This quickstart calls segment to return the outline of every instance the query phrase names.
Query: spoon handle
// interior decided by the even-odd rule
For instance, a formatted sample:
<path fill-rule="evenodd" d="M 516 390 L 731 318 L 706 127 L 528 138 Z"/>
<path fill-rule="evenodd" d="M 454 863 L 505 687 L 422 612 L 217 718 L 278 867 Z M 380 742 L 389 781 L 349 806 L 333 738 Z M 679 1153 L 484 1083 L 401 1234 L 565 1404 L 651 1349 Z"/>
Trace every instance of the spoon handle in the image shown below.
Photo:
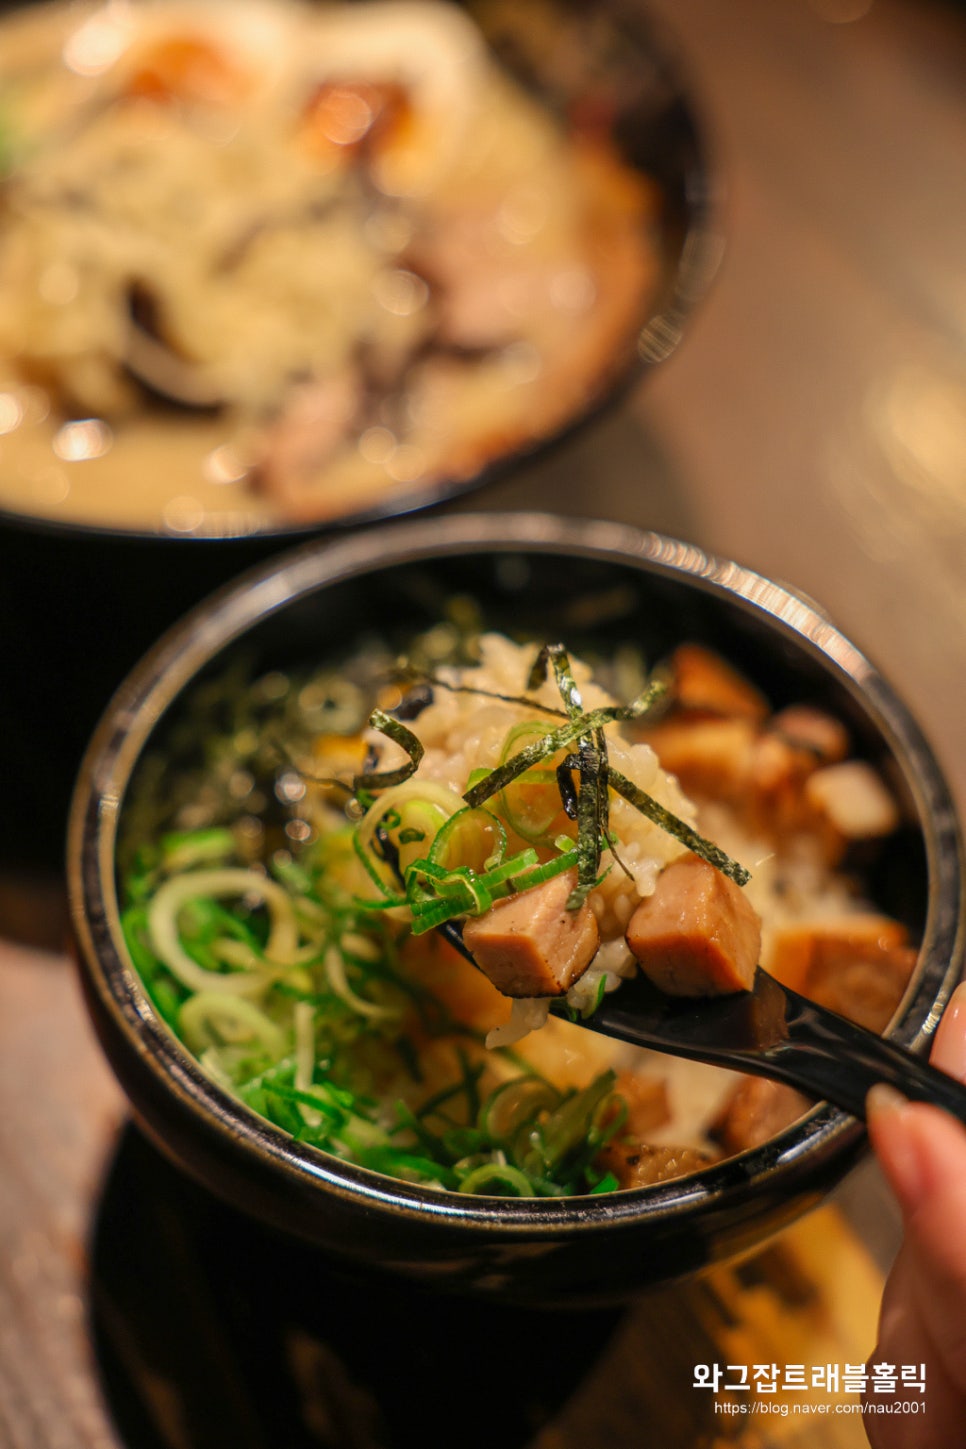
<path fill-rule="evenodd" d="M 760 1069 L 828 1100 L 864 1120 L 866 1092 L 877 1083 L 887 1083 L 912 1100 L 928 1101 L 966 1122 L 966 1086 L 906 1050 L 784 988 L 787 1035 L 780 1043 L 762 1053 Z M 750 1057 L 744 1064 L 748 1070 L 756 1070 Z"/>
<path fill-rule="evenodd" d="M 667 997 L 650 986 L 641 975 L 608 996 L 581 1025 L 633 1044 L 783 1081 L 805 1093 L 828 1101 L 864 1121 L 867 1092 L 878 1083 L 888 1084 L 910 1099 L 931 1102 L 966 1123 L 966 1086 L 905 1049 L 794 992 L 759 968 L 753 991 L 697 1000 Z M 458 928 L 450 922 L 440 929 L 458 952 L 476 966 Z M 550 1003 L 552 1012 L 570 1017 L 562 997 Z"/>
<path fill-rule="evenodd" d="M 641 1046 L 783 1081 L 809 1095 L 829 1102 L 864 1120 L 866 1095 L 873 1085 L 886 1082 L 911 1099 L 932 1102 L 966 1122 L 966 1086 L 901 1047 L 797 994 L 759 968 L 752 991 L 711 998 L 694 999 L 665 997 L 640 975 L 606 997 L 584 1026 Z"/>

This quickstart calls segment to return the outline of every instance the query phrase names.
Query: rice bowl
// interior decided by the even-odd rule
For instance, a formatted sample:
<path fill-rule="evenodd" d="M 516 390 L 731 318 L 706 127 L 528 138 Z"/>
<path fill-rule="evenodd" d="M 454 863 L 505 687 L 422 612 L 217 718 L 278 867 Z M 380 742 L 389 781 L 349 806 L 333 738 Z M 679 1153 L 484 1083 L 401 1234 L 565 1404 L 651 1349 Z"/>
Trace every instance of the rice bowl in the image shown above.
<path fill-rule="evenodd" d="M 358 1260 L 384 1252 L 390 1267 L 483 1290 L 499 1282 L 524 1296 L 606 1297 L 733 1252 L 812 1203 L 854 1161 L 862 1136 L 853 1120 L 826 1105 L 802 1109 L 760 1142 L 677 1180 L 578 1197 L 485 1198 L 387 1178 L 353 1162 L 340 1162 L 255 1117 L 190 1059 L 131 972 L 119 927 L 112 862 L 118 821 L 131 806 L 130 772 L 148 744 L 170 756 L 178 714 L 182 740 L 192 735 L 184 710 L 171 710 L 201 668 L 227 664 L 224 648 L 237 639 L 274 677 L 309 658 L 336 658 L 346 642 L 346 621 L 363 635 L 392 618 L 412 635 L 437 617 L 440 589 L 471 593 L 485 602 L 492 623 L 545 639 L 550 618 L 562 634 L 568 600 L 581 600 L 584 642 L 610 643 L 630 629 L 652 659 L 665 657 L 684 631 L 742 665 L 779 708 L 807 696 L 849 725 L 858 753 L 887 782 L 904 818 L 865 884 L 878 910 L 883 899 L 921 949 L 909 987 L 888 1028 L 904 1044 L 920 1045 L 931 1028 L 931 1010 L 955 980 L 961 963 L 957 843 L 941 790 L 912 724 L 864 660 L 804 604 L 748 575 L 663 540 L 605 525 L 573 527 L 552 519 L 520 517 L 509 540 L 498 520 L 452 520 L 429 531 L 409 527 L 351 541 L 330 551 L 298 553 L 206 611 L 204 629 L 188 628 L 162 644 L 104 722 L 76 800 L 71 839 L 74 915 L 93 1018 L 143 1123 L 180 1163 L 279 1226 Z M 690 1076 L 662 1063 L 675 1091 L 678 1135 L 689 1112 L 704 1127 L 708 1104 Z M 616 1246 L 637 1241 L 631 1264 Z"/>

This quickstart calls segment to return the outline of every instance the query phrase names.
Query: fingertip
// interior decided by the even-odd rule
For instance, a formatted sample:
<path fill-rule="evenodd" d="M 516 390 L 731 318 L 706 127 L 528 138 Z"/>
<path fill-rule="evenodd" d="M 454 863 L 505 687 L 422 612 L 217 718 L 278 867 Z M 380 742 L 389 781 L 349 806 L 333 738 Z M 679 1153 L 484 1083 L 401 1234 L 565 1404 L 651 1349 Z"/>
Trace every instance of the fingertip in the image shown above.
<path fill-rule="evenodd" d="M 966 1182 L 966 1131 L 961 1123 L 941 1109 L 922 1103 L 911 1103 L 892 1088 L 880 1083 L 868 1093 L 867 1116 L 870 1139 L 881 1168 L 905 1215 L 910 1216 L 934 1195 L 948 1188 L 960 1189 Z"/>
<path fill-rule="evenodd" d="M 888 1083 L 876 1083 L 869 1091 L 866 1100 L 866 1116 L 870 1127 L 895 1112 L 899 1112 L 909 1104 L 909 1098 Z"/>
<path fill-rule="evenodd" d="M 955 988 L 940 1020 L 931 1054 L 931 1063 L 960 1081 L 966 1082 L 966 980 Z"/>
<path fill-rule="evenodd" d="M 909 1130 L 907 1119 L 910 1102 L 901 1093 L 885 1083 L 879 1083 L 872 1087 L 866 1098 L 866 1117 L 870 1140 L 882 1171 L 905 1213 L 912 1212 L 922 1196 L 919 1154 L 915 1134 Z"/>

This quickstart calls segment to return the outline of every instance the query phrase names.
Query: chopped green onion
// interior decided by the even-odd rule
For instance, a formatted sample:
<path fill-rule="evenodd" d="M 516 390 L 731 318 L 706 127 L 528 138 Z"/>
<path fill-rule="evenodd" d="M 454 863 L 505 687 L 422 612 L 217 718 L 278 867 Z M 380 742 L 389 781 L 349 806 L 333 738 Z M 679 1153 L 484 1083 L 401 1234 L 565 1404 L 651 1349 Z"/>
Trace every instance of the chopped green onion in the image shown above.
<path fill-rule="evenodd" d="M 587 1020 L 597 1011 L 606 993 L 607 976 L 603 971 L 598 979 L 593 1000 L 576 1014 L 573 1019 Z"/>
<path fill-rule="evenodd" d="M 461 915 L 483 913 L 498 899 L 540 884 L 570 869 L 577 863 L 578 853 L 574 848 L 541 864 L 526 864 L 530 859 L 537 860 L 535 852 L 523 851 L 510 862 L 505 862 L 491 871 L 478 876 L 466 868 L 446 872 L 429 861 L 416 861 L 407 872 L 408 894 L 414 934 L 421 934 Z M 423 890 L 428 883 L 431 889 Z"/>
<path fill-rule="evenodd" d="M 259 968 L 222 974 L 200 967 L 185 950 L 178 928 L 178 917 L 183 907 L 192 901 L 209 897 L 252 897 L 266 903 L 272 916 L 272 928 L 265 955 L 274 962 L 290 959 L 296 947 L 298 936 L 291 899 L 282 886 L 254 870 L 226 867 L 219 869 L 196 871 L 173 877 L 160 887 L 148 907 L 147 924 L 152 947 L 160 959 L 182 983 L 194 991 L 215 990 L 227 993 L 258 993 L 266 983 L 266 972 Z"/>
<path fill-rule="evenodd" d="M 288 1039 L 286 1032 L 250 1000 L 236 996 L 229 996 L 204 989 L 190 996 L 181 1007 L 178 1022 L 181 1034 L 191 1050 L 199 1054 L 209 1046 L 227 1042 L 257 1042 L 276 1061 L 286 1050 Z"/>
<path fill-rule="evenodd" d="M 491 1196 L 508 1197 L 532 1197 L 536 1195 L 532 1182 L 525 1173 L 514 1167 L 497 1163 L 489 1163 L 477 1167 L 459 1183 L 459 1192 Z"/>
<path fill-rule="evenodd" d="M 198 865 L 225 861 L 235 852 L 236 844 L 232 831 L 226 828 L 209 828 L 204 830 L 171 832 L 160 839 L 161 863 L 167 872 L 190 869 Z"/>
<path fill-rule="evenodd" d="M 420 1182 L 427 1185 L 435 1184 L 452 1189 L 458 1188 L 458 1179 L 451 1168 L 431 1158 L 389 1146 L 357 1149 L 354 1156 L 360 1165 L 374 1171 L 406 1180 Z"/>
<path fill-rule="evenodd" d="M 530 1074 L 504 1083 L 489 1096 L 480 1113 L 480 1127 L 490 1141 L 496 1144 L 508 1145 L 522 1125 L 529 1126 L 541 1113 L 553 1111 L 560 1103 L 560 1092 L 544 1079 Z"/>
<path fill-rule="evenodd" d="M 510 827 L 524 839 L 530 841 L 542 841 L 560 813 L 561 803 L 556 784 L 556 771 L 534 768 L 525 771 L 521 777 L 499 792 L 500 808 Z M 521 740 L 535 741 L 545 737 L 545 724 L 536 720 L 526 720 L 515 725 L 508 732 L 501 751 L 499 764 L 503 764 L 515 753 L 514 748 Z M 470 787 L 479 782 L 471 776 Z"/>
<path fill-rule="evenodd" d="M 428 859 L 434 864 L 446 864 L 446 855 L 452 855 L 451 865 L 466 866 L 476 871 L 490 859 L 494 860 L 494 869 L 503 861 L 507 843 L 506 829 L 496 815 L 480 807 L 467 806 L 450 817 L 438 830 L 430 848 Z"/>
<path fill-rule="evenodd" d="M 266 1085 L 264 1090 L 286 1101 L 309 1107 L 324 1116 L 338 1126 L 342 1126 L 347 1118 L 345 1108 L 331 1100 L 321 1087 L 310 1089 L 285 1085 L 279 1082 L 273 1082 Z"/>

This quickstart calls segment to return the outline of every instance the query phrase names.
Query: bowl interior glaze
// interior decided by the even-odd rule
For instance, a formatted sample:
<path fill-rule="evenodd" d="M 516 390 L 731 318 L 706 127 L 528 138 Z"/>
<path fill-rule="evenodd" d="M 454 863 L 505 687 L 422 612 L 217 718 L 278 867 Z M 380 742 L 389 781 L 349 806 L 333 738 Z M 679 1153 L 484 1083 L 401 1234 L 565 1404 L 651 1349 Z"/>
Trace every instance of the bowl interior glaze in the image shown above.
<path fill-rule="evenodd" d="M 435 621 L 452 593 L 469 594 L 481 602 L 488 625 L 539 639 L 564 638 L 573 650 L 634 640 L 655 660 L 681 639 L 700 640 L 725 654 L 763 688 L 775 706 L 807 698 L 847 720 L 859 753 L 885 772 L 903 805 L 906 823 L 890 842 L 869 883 L 870 893 L 922 941 L 919 963 L 889 1034 L 916 1051 L 924 1049 L 963 965 L 961 848 L 950 797 L 927 745 L 909 714 L 875 669 L 812 604 L 750 572 L 674 541 L 614 525 L 517 514 L 395 524 L 326 546 L 308 545 L 247 576 L 196 611 L 160 642 L 118 692 L 90 747 L 76 791 L 69 839 L 69 885 L 82 977 L 96 1028 L 141 1123 L 172 1158 L 215 1191 L 267 1222 L 345 1259 L 388 1267 L 432 1283 L 543 1301 L 604 1301 L 744 1250 L 815 1203 L 855 1162 L 864 1138 L 856 1121 L 825 1103 L 761 1147 L 676 1182 L 592 1199 L 465 1199 L 394 1182 L 301 1145 L 239 1106 L 208 1080 L 155 1014 L 127 959 L 118 924 L 114 855 L 128 788 L 146 750 L 165 749 L 187 691 L 240 651 L 260 669 L 322 663 L 362 633 L 420 629 Z"/>

